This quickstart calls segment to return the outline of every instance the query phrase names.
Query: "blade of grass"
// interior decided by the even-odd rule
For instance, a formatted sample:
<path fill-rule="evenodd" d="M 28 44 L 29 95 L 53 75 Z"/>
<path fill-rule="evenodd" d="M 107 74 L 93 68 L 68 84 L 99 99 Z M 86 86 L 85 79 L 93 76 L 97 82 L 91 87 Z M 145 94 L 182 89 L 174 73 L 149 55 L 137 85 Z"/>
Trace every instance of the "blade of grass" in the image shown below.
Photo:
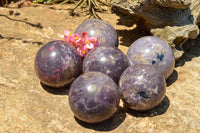
<path fill-rule="evenodd" d="M 59 3 L 60 4 L 64 4 L 72 0 L 63 0 L 65 1 L 60 0 L 58 0 L 63 2 Z"/>
<path fill-rule="evenodd" d="M 94 8 L 92 8 L 92 16 L 93 14 L 95 18 L 97 18 L 101 19 L 97 13 L 96 15 L 96 11 L 95 13 Z"/>
<path fill-rule="evenodd" d="M 102 9 L 95 0 L 91 0 L 91 1 L 95 7 L 96 7 L 102 12 L 104 11 Z"/>
<path fill-rule="evenodd" d="M 91 0 L 86 0 L 88 1 L 89 11 L 90 11 L 92 7 L 91 2 Z"/>
<path fill-rule="evenodd" d="M 73 14 L 75 10 L 79 7 L 81 8 L 83 4 L 83 2 L 86 0 L 80 0 L 72 11 L 71 13 Z"/>
<path fill-rule="evenodd" d="M 96 0 L 99 2 L 104 5 L 109 6 L 111 5 L 107 3 L 100 0 Z"/>

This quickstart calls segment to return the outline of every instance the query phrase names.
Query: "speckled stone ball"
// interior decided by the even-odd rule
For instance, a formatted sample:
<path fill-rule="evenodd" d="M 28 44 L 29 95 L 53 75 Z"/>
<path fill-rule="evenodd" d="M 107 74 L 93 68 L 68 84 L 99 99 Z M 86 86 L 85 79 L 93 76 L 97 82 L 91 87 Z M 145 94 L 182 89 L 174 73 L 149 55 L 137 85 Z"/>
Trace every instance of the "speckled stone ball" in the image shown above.
<path fill-rule="evenodd" d="M 103 121 L 109 118 L 117 111 L 120 99 L 118 87 L 114 81 L 108 76 L 102 73 L 98 72 L 87 72 L 78 77 L 72 84 L 70 88 L 69 95 L 69 101 L 71 109 L 75 116 L 79 119 L 85 122 L 90 123 L 95 123 Z"/>
<path fill-rule="evenodd" d="M 167 79 L 172 73 L 175 66 L 175 59 L 173 51 L 171 47 L 163 40 L 157 37 L 151 36 L 148 36 L 140 38 L 134 42 L 133 43 L 129 48 L 127 53 L 127 57 L 131 65 L 137 64 L 139 63 L 150 64 L 155 67 L 155 69 L 159 71 L 164 75 L 165 79 Z"/>
<path fill-rule="evenodd" d="M 75 31 L 75 33 L 79 33 L 81 36 L 82 32 L 86 32 L 87 33 L 89 37 L 97 37 L 100 42 L 101 45 L 99 46 L 107 46 L 118 47 L 119 39 L 118 41 L 118 36 L 116 30 L 108 23 L 102 20 L 98 19 L 92 19 L 88 20 L 80 24 Z"/>
<path fill-rule="evenodd" d="M 166 82 L 164 76 L 151 65 L 147 64 L 137 64 L 127 68 L 123 73 L 120 78 L 119 84 L 120 92 L 121 97 L 125 104 L 126 105 L 130 108 L 139 111 L 146 111 L 151 109 L 156 106 L 164 99 L 166 91 Z"/>
<path fill-rule="evenodd" d="M 49 42 L 41 47 L 38 52 L 35 58 L 34 67 L 35 65 L 35 71 L 38 77 L 42 83 L 48 86 L 55 87 L 62 87 L 72 82 L 75 78 L 79 76 L 82 71 L 82 64 L 81 57 L 77 54 L 76 50 L 72 45 L 60 40 L 55 40 L 57 41 L 53 41 Z"/>
<path fill-rule="evenodd" d="M 109 76 L 110 76 L 117 84 L 122 73 L 128 66 L 128 62 L 127 58 L 123 53 L 123 52 L 118 49 L 114 47 L 99 47 L 89 52 L 85 57 L 83 61 L 83 72 L 94 71 L 98 71 L 108 75 Z"/>

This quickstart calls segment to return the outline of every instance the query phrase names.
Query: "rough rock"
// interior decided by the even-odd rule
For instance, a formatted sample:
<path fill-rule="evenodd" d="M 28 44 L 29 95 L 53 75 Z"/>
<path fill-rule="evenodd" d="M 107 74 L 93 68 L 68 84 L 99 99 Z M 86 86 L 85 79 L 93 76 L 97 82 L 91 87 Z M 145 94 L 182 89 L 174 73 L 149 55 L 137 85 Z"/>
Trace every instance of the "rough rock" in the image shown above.
<path fill-rule="evenodd" d="M 189 7 L 191 4 L 191 0 L 156 0 L 156 2 L 160 5 L 165 7 L 169 7 L 181 9 L 185 9 Z"/>
<path fill-rule="evenodd" d="M 159 36 L 170 44 L 174 50 L 175 53 L 179 53 L 180 54 L 176 54 L 176 59 L 180 58 L 183 52 L 183 49 L 175 49 L 177 48 L 173 46 L 175 45 L 182 45 L 185 41 L 189 39 L 193 39 L 197 37 L 199 33 L 199 30 L 198 25 L 200 21 L 200 1 L 194 0 L 129 0 L 125 1 L 121 0 L 112 0 L 112 4 L 117 8 L 120 10 L 117 10 L 127 14 L 134 17 L 132 17 L 138 25 L 139 26 L 144 28 L 144 27 L 148 30 L 155 36 Z M 173 33 L 172 37 L 168 37 L 172 32 Z M 176 40 L 178 39 L 179 41 Z"/>
<path fill-rule="evenodd" d="M 152 29 L 151 32 L 153 35 L 163 39 L 169 43 L 174 50 L 174 54 L 177 60 L 182 56 L 184 52 L 183 51 L 182 45 L 189 39 L 187 38 L 195 39 L 196 37 L 196 33 L 198 33 L 198 27 L 195 25 L 188 25 L 184 26 L 180 26 L 182 27 L 174 26 L 173 27 L 167 26 L 163 28 L 160 28 Z"/>
<path fill-rule="evenodd" d="M 137 112 L 126 108 L 120 102 L 120 108 L 112 118 L 99 124 L 91 125 L 84 123 L 76 119 L 70 109 L 68 99 L 68 88 L 64 88 L 57 90 L 41 85 L 34 71 L 34 59 L 37 52 L 41 46 L 49 41 L 57 39 L 63 39 L 63 32 L 67 29 L 73 32 L 79 24 L 83 22 L 88 16 L 72 17 L 66 17 L 70 9 L 73 9 L 73 4 L 60 5 L 28 7 L 16 8 L 17 7 L 7 8 L 0 8 L 0 94 L 0 132 L 3 133 L 64 133 L 125 133 L 166 133 L 170 132 L 177 133 L 199 133 L 200 129 L 199 125 L 200 121 L 200 73 L 200 37 L 194 40 L 188 40 L 186 43 L 193 45 L 186 50 L 183 57 L 179 60 L 172 76 L 168 81 L 168 85 L 165 97 L 161 104 L 152 110 L 147 112 Z M 120 43 L 119 48 L 126 53 L 128 47 L 122 45 L 131 43 L 132 35 L 132 31 L 128 31 L 129 27 L 118 25 L 119 15 L 108 13 L 99 13 L 103 20 L 111 24 L 120 34 Z M 138 34 L 144 35 L 139 30 Z M 128 40 L 123 40 L 125 36 Z"/>

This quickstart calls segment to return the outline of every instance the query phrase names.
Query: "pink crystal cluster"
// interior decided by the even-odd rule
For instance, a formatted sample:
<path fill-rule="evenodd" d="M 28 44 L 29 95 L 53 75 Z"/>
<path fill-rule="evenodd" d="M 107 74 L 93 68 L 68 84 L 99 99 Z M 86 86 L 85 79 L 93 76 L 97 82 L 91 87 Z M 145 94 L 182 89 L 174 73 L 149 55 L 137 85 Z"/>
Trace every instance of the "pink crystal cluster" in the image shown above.
<path fill-rule="evenodd" d="M 88 37 L 88 34 L 86 32 L 82 32 L 82 36 L 76 33 L 77 34 L 73 34 L 67 30 L 65 30 L 64 33 L 64 37 L 65 41 L 73 45 L 77 50 L 78 54 L 82 57 L 83 57 L 91 50 L 95 48 L 95 47 L 100 45 L 99 40 L 98 41 L 97 37 Z"/>

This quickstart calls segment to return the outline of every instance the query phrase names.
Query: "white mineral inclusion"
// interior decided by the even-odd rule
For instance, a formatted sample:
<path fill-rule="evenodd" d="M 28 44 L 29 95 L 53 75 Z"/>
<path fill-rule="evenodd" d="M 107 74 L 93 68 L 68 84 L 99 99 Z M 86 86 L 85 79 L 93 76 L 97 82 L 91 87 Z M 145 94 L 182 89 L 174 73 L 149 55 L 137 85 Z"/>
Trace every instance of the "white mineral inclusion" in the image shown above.
<path fill-rule="evenodd" d="M 97 88 L 96 87 L 96 86 L 92 84 L 88 86 L 87 89 L 88 92 L 95 92 Z"/>
<path fill-rule="evenodd" d="M 105 62 L 106 60 L 106 58 L 105 57 L 101 57 L 100 61 Z"/>
<path fill-rule="evenodd" d="M 151 50 L 147 49 L 146 48 L 145 53 L 150 53 L 150 51 Z"/>
<path fill-rule="evenodd" d="M 94 29 L 93 31 L 92 29 L 90 32 L 91 35 L 94 35 L 95 33 Z"/>
<path fill-rule="evenodd" d="M 56 55 L 56 52 L 52 52 L 51 55 L 53 57 L 57 56 Z"/>

